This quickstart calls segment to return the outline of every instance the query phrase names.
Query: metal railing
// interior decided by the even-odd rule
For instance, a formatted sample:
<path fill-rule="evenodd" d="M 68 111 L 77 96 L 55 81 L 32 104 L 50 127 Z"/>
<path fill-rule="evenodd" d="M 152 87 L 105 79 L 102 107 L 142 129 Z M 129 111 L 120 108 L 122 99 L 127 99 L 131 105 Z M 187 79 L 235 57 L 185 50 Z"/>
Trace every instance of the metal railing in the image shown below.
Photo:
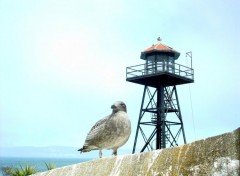
<path fill-rule="evenodd" d="M 194 70 L 191 68 L 175 63 L 164 61 L 160 62 L 151 62 L 147 64 L 143 64 L 132 66 L 126 68 L 126 79 L 131 78 L 145 76 L 153 75 L 161 73 L 168 73 L 182 77 L 194 80 Z"/>

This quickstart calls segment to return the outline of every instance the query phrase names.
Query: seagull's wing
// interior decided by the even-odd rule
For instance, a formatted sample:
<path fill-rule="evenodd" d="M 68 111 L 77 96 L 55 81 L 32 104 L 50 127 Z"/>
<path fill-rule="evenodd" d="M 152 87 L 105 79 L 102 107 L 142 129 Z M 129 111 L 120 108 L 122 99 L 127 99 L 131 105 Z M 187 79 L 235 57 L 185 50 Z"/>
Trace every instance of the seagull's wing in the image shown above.
<path fill-rule="evenodd" d="M 108 116 L 104 118 L 96 122 L 96 123 L 91 129 L 86 138 L 85 143 L 86 144 L 91 143 L 95 140 L 101 135 L 105 128 L 105 125 L 106 121 L 111 117 L 109 116 Z"/>

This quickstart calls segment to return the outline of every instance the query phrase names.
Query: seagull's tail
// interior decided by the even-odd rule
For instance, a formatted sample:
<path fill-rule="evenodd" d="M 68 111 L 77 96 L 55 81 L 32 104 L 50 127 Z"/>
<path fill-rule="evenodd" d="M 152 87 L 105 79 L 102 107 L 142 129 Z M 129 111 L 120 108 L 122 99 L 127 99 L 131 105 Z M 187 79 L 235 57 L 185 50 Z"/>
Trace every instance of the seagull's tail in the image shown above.
<path fill-rule="evenodd" d="M 81 153 L 83 152 L 87 152 L 85 148 L 83 147 L 77 150 Z"/>
<path fill-rule="evenodd" d="M 80 153 L 86 152 L 90 152 L 92 150 L 97 150 L 95 149 L 97 148 L 88 146 L 84 146 L 81 148 L 77 150 L 81 152 Z"/>

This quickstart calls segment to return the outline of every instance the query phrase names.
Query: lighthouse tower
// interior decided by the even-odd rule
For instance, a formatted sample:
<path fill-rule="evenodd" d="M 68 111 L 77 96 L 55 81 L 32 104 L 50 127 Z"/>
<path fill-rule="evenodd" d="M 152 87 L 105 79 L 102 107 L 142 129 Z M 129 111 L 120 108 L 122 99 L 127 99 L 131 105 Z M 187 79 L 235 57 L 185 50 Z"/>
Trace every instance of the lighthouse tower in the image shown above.
<path fill-rule="evenodd" d="M 182 116 L 180 109 L 180 105 L 176 87 L 178 85 L 186 84 L 194 82 L 194 69 L 175 63 L 175 62 L 181 54 L 169 46 L 159 43 L 153 45 L 142 52 L 140 58 L 144 60 L 144 64 L 132 66 L 126 68 L 126 80 L 129 82 L 136 83 L 144 86 L 144 87 L 138 121 L 132 153 L 135 153 L 137 147 L 141 151 L 159 149 L 169 147 L 178 146 L 179 142 L 186 143 L 186 140 Z"/>

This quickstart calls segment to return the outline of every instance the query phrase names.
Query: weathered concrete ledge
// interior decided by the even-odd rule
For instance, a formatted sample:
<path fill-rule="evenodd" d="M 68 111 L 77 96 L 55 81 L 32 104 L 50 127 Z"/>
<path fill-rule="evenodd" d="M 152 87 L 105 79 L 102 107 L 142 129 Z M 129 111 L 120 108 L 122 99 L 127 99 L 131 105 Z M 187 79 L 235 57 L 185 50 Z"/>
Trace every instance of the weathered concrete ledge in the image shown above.
<path fill-rule="evenodd" d="M 239 166 L 240 154 L 240 127 L 238 129 L 230 133 L 228 133 L 187 144 L 182 146 L 138 154 L 133 154 L 115 157 L 105 158 L 63 167 L 49 171 L 36 174 L 34 176 L 110 176 L 161 176 L 184 176 L 193 175 L 229 176 L 238 176 L 240 172 Z"/>

